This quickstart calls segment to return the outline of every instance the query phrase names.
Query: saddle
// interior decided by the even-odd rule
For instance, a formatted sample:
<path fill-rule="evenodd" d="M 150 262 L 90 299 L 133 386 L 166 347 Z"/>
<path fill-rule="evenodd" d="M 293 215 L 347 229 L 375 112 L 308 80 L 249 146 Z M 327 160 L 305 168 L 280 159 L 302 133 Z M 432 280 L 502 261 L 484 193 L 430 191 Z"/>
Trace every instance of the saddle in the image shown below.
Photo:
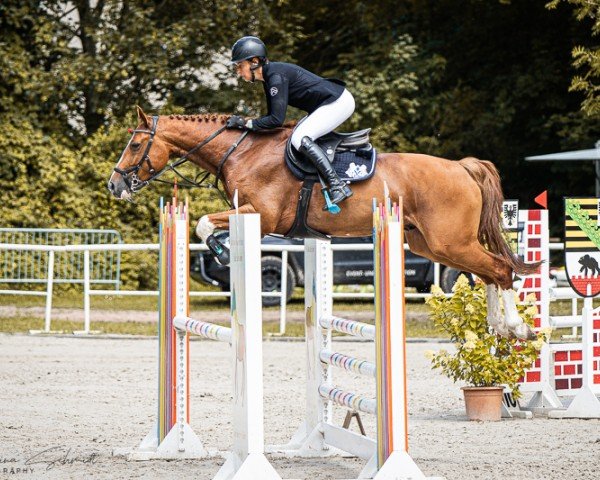
<path fill-rule="evenodd" d="M 377 156 L 376 151 L 369 141 L 370 128 L 348 133 L 332 132 L 316 140 L 329 159 L 341 180 L 350 183 L 366 180 L 373 176 L 375 169 Z M 285 154 L 285 163 L 295 177 L 304 181 L 299 194 L 299 199 L 294 223 L 285 236 L 291 238 L 313 238 L 326 239 L 330 237 L 307 225 L 307 216 L 314 185 L 320 180 L 315 166 L 292 146 L 291 136 L 286 145 Z"/>
<path fill-rule="evenodd" d="M 374 174 L 376 162 L 376 151 L 369 141 L 370 128 L 348 133 L 332 132 L 316 140 L 316 142 L 326 154 L 341 180 L 351 183 L 368 179 Z M 303 180 L 307 177 L 317 175 L 316 167 L 292 146 L 291 136 L 286 145 L 285 156 L 286 164 L 290 170 L 298 179 Z"/>

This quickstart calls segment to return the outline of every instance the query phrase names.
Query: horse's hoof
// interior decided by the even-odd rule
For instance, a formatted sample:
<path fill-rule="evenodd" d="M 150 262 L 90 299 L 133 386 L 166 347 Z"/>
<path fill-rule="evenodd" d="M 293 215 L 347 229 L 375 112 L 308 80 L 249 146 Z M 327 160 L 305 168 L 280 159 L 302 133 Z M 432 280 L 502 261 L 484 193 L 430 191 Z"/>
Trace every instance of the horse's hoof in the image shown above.
<path fill-rule="evenodd" d="M 522 323 L 511 330 L 517 338 L 523 340 L 536 340 L 538 335 L 534 332 L 528 324 Z"/>
<path fill-rule="evenodd" d="M 498 324 L 493 326 L 493 329 L 501 336 L 507 338 L 510 336 L 510 331 L 505 323 L 500 323 Z"/>
<path fill-rule="evenodd" d="M 230 263 L 230 257 L 229 250 L 227 247 L 223 247 L 223 251 L 215 257 L 218 262 L 219 263 L 224 266 L 228 266 Z"/>
<path fill-rule="evenodd" d="M 514 330 L 521 325 L 523 325 L 523 320 L 517 315 L 506 315 L 505 317 L 505 321 L 507 325 L 510 330 Z"/>
<path fill-rule="evenodd" d="M 230 261 L 230 254 L 229 249 L 218 240 L 214 235 L 210 235 L 206 240 L 206 244 L 216 260 L 222 265 L 225 266 L 229 265 Z"/>

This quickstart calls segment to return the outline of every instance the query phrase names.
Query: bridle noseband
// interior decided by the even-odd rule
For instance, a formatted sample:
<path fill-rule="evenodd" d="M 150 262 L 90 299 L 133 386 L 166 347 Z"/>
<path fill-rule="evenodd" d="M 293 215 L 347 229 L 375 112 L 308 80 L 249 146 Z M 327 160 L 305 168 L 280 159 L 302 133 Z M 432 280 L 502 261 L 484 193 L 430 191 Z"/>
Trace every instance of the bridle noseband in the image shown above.
<path fill-rule="evenodd" d="M 143 133 L 151 135 L 149 139 L 143 154 L 138 163 L 130 167 L 123 169 L 114 166 L 114 172 L 119 173 L 122 177 L 129 190 L 133 193 L 141 189 L 152 181 L 156 181 L 173 185 L 175 183 L 159 179 L 163 174 L 170 170 L 185 181 L 177 184 L 182 187 L 193 187 L 216 188 L 227 203 L 229 203 L 229 201 L 218 188 L 218 184 L 225 162 L 249 132 L 246 130 L 242 133 L 238 140 L 232 144 L 218 164 L 215 184 L 203 184 L 210 174 L 210 172 L 200 173 L 192 180 L 180 173 L 176 168 L 188 161 L 191 154 L 199 150 L 223 132 L 227 127 L 222 127 L 188 151 L 183 156 L 166 166 L 157 173 L 150 161 L 149 153 L 153 143 L 156 132 L 159 116 L 153 116 L 151 130 L 139 129 L 132 130 L 132 135 L 124 151 L 129 147 L 136 133 Z M 150 176 L 147 180 L 141 180 L 137 174 L 146 162 Z M 203 177 L 198 181 L 199 176 Z"/>

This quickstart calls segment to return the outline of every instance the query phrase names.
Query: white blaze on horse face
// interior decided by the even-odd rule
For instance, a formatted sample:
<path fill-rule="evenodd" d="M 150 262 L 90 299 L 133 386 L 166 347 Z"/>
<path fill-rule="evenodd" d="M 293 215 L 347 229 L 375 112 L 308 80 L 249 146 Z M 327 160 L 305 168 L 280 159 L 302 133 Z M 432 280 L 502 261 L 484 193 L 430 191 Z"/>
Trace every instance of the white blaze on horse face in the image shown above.
<path fill-rule="evenodd" d="M 122 175 L 114 171 L 113 171 L 109 179 L 109 183 L 111 183 L 116 186 L 122 184 L 122 187 L 125 187 Z M 123 188 L 119 197 L 118 192 L 113 192 L 117 198 L 124 200 L 130 200 L 132 197 L 131 192 L 129 192 L 127 188 Z M 132 134 L 126 146 L 122 152 L 120 157 L 116 164 L 118 168 L 122 161 L 126 151 L 128 150 L 135 134 Z M 119 180 L 117 180 L 117 175 L 119 175 Z"/>
<path fill-rule="evenodd" d="M 196 229 L 196 235 L 199 237 L 205 242 L 208 237 L 213 234 L 215 229 L 215 225 L 208 220 L 208 215 L 203 216 L 199 219 Z"/>

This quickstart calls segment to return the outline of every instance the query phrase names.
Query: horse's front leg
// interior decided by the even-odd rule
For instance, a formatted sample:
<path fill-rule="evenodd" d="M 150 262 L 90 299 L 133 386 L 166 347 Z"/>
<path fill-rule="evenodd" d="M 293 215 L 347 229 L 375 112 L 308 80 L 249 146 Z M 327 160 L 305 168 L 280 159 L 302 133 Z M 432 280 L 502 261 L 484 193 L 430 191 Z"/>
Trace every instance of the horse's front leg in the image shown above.
<path fill-rule="evenodd" d="M 227 247 L 214 236 L 214 231 L 218 229 L 221 230 L 229 229 L 229 216 L 236 213 L 236 209 L 205 215 L 200 218 L 196 227 L 196 235 L 202 239 L 218 262 L 223 265 L 228 265 L 230 261 L 229 248 Z M 244 204 L 238 208 L 237 212 L 241 214 L 252 213 L 257 213 L 252 204 Z"/>

